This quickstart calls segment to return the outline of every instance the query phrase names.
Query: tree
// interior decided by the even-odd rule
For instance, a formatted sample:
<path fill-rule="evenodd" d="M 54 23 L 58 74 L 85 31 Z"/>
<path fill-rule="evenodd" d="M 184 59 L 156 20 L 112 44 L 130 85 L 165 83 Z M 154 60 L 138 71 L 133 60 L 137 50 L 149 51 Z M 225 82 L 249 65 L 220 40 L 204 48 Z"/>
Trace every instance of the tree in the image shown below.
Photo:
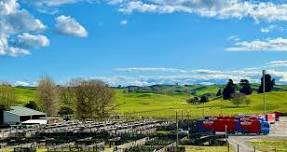
<path fill-rule="evenodd" d="M 56 86 L 54 82 L 50 77 L 46 76 L 42 78 L 41 78 L 38 83 L 37 94 L 38 92 L 38 100 L 40 101 L 42 110 L 45 112 L 46 112 L 47 116 L 53 116 L 55 115 L 57 110 L 56 108 L 57 90 Z"/>
<path fill-rule="evenodd" d="M 1 84 L 0 87 L 0 102 L 1 110 L 6 110 L 10 109 L 11 106 L 15 105 L 16 101 L 15 89 L 10 85 L 8 84 Z"/>
<path fill-rule="evenodd" d="M 205 103 L 208 102 L 208 96 L 207 95 L 203 95 L 202 97 L 201 95 L 200 101 L 201 103 Z"/>
<path fill-rule="evenodd" d="M 241 88 L 240 89 L 240 93 L 247 95 L 251 95 L 252 93 L 252 89 L 250 84 L 248 80 L 246 79 L 241 79 L 240 84 Z"/>
<path fill-rule="evenodd" d="M 271 92 L 275 84 L 275 79 L 272 79 L 271 75 L 270 74 L 266 74 L 265 77 L 265 92 Z M 263 76 L 261 79 L 261 85 L 259 86 L 258 93 L 263 93 Z"/>
<path fill-rule="evenodd" d="M 245 103 L 246 99 L 246 96 L 244 94 L 240 93 L 235 93 L 234 95 L 233 93 L 233 97 L 232 100 L 231 100 L 234 105 L 238 106 L 243 103 Z"/>
<path fill-rule="evenodd" d="M 79 79 L 75 80 L 72 80 L 70 84 L 73 91 L 76 109 L 76 117 L 81 120 L 102 118 L 108 115 L 111 110 L 112 110 L 111 105 L 113 102 L 114 93 L 113 89 L 109 87 L 104 83 L 102 81 L 94 80 L 84 80 Z"/>
<path fill-rule="evenodd" d="M 224 100 L 231 99 L 233 96 L 236 90 L 236 86 L 233 81 L 234 80 L 230 79 L 229 80 L 227 84 L 223 90 L 223 94 L 222 92 L 223 98 Z"/>
<path fill-rule="evenodd" d="M 63 106 L 65 107 L 61 107 L 58 113 L 58 114 L 64 118 L 64 120 L 70 120 L 71 119 L 71 115 L 74 113 L 73 109 L 69 108 L 71 107 L 67 107 Z"/>
<path fill-rule="evenodd" d="M 71 109 L 73 109 L 74 101 L 74 97 L 75 99 L 73 92 L 73 88 L 70 87 L 68 83 L 66 86 L 62 86 L 57 90 L 59 90 L 58 93 L 59 94 L 58 97 L 61 104 L 62 105 Z"/>
<path fill-rule="evenodd" d="M 222 96 L 222 91 L 223 90 L 219 89 L 216 94 L 217 98 L 218 97 Z"/>
<path fill-rule="evenodd" d="M 198 97 L 192 97 L 194 98 L 190 98 L 186 100 L 188 102 L 186 103 L 194 104 L 198 104 L 200 102 L 200 98 Z"/>
<path fill-rule="evenodd" d="M 29 101 L 25 106 L 25 107 L 36 110 L 39 110 L 39 108 L 35 101 Z"/>

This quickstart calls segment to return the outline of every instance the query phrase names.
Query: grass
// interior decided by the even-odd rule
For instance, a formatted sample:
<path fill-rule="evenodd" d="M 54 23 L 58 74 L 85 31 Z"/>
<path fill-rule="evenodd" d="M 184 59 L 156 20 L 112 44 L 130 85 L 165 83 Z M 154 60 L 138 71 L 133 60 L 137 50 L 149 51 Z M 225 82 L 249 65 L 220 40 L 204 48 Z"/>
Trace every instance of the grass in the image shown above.
<path fill-rule="evenodd" d="M 277 152 L 286 152 L 287 150 L 287 140 L 281 140 L 277 139 L 279 140 L 273 139 L 254 139 L 250 141 L 252 145 L 254 145 L 256 148 L 257 149 L 263 152 L 275 151 L 275 147 Z"/>
<path fill-rule="evenodd" d="M 186 152 L 226 152 L 228 151 L 226 146 L 186 146 Z"/>
<path fill-rule="evenodd" d="M 175 118 L 175 111 L 178 111 L 180 117 L 182 116 L 186 117 L 188 115 L 193 118 L 197 118 L 202 116 L 203 114 L 208 115 L 225 115 L 248 114 L 258 114 L 262 113 L 262 94 L 258 94 L 255 92 L 248 97 L 251 101 L 250 106 L 242 105 L 238 107 L 235 106 L 229 101 L 218 99 L 213 100 L 205 104 L 195 105 L 188 104 L 185 100 L 193 96 L 183 94 L 171 95 L 151 93 L 124 93 L 124 91 L 120 89 L 116 89 L 115 104 L 115 111 L 116 113 L 128 116 L 142 116 L 146 117 L 169 118 Z M 267 110 L 271 112 L 276 111 L 287 112 L 287 91 L 283 91 L 281 88 L 280 91 L 275 91 L 266 94 L 267 104 Z M 36 100 L 36 92 L 35 88 L 20 88 L 16 88 L 17 103 L 22 105 L 26 103 L 31 100 Z M 201 86 L 201 90 L 197 85 L 196 87 L 198 93 L 203 94 L 209 92 L 213 92 L 217 90 L 215 85 L 209 86 Z M 285 86 L 279 86 L 282 87 L 285 89 Z"/>
<path fill-rule="evenodd" d="M 205 104 L 195 105 L 188 104 L 185 100 L 192 96 L 184 95 L 168 95 L 149 93 L 124 93 L 120 90 L 117 90 L 116 97 L 116 104 L 117 106 L 115 111 L 119 113 L 124 114 L 131 116 L 134 115 L 134 116 L 159 117 L 174 118 L 175 114 L 175 110 L 179 112 L 179 116 L 181 116 L 183 110 L 183 116 L 185 116 L 189 113 L 190 117 L 201 117 L 203 114 L 208 115 L 225 115 L 248 114 L 258 114 L 262 113 L 262 94 L 252 93 L 254 94 L 247 97 L 251 100 L 250 105 L 241 105 L 237 107 L 233 105 L 230 101 L 226 100 L 218 99 L 211 101 Z M 287 95 L 287 91 L 274 91 L 266 94 L 267 111 L 271 112 L 278 111 L 283 112 L 287 112 L 287 101 L 286 103 Z"/>
<path fill-rule="evenodd" d="M 35 102 L 36 98 L 36 89 L 34 88 L 17 87 L 16 87 L 15 90 L 17 102 L 17 104 L 24 104 L 32 100 L 34 100 Z"/>

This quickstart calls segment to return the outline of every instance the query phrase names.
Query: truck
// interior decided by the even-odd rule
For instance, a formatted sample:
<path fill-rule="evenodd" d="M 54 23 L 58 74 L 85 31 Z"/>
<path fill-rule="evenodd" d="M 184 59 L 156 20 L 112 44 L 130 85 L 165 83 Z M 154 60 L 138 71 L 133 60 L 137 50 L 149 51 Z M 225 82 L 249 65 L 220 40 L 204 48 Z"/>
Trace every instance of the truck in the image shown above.
<path fill-rule="evenodd" d="M 207 117 L 203 119 L 199 120 L 196 121 L 196 128 L 197 132 L 204 132 L 214 134 L 222 133 L 235 134 L 265 134 L 263 135 L 269 134 L 270 126 L 266 120 L 267 119 L 256 116 L 246 116 L 228 117 L 224 117 L 220 116 L 222 117 Z"/>

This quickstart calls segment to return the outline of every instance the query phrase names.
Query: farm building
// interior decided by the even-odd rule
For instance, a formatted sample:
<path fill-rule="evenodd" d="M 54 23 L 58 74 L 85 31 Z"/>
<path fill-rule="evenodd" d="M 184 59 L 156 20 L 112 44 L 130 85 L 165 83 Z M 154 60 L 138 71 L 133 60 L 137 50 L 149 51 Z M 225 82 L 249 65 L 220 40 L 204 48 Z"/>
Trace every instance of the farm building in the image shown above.
<path fill-rule="evenodd" d="M 18 124 L 25 121 L 30 120 L 38 120 L 46 117 L 46 114 L 42 112 L 31 109 L 25 107 L 17 106 L 13 106 L 12 105 L 11 110 L 3 112 L 3 120 L 4 124 Z"/>

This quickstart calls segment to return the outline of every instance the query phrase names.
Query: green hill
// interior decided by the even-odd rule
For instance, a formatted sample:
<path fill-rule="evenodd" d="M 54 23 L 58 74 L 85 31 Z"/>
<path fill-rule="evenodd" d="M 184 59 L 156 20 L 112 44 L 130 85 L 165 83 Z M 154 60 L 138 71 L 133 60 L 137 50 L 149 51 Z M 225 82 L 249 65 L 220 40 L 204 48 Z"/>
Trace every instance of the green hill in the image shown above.
<path fill-rule="evenodd" d="M 253 114 L 257 114 L 262 113 L 262 94 L 258 94 L 255 92 L 248 97 L 251 101 L 249 106 L 244 105 L 240 105 L 239 107 L 234 106 L 230 101 L 219 99 L 212 100 L 205 104 L 193 105 L 187 103 L 186 100 L 194 95 L 181 94 L 170 94 L 148 93 L 128 93 L 122 89 L 116 89 L 115 103 L 115 107 L 114 111 L 120 114 L 128 116 L 141 116 L 150 117 L 171 118 L 175 118 L 175 111 L 178 111 L 179 115 L 180 116 L 201 117 L 203 114 L 208 115 L 218 115 Z M 287 95 L 286 86 L 277 86 L 275 91 L 266 94 L 267 104 L 267 111 L 276 111 L 287 112 Z M 17 103 L 20 104 L 24 104 L 31 100 L 36 100 L 36 92 L 35 88 L 30 88 L 16 87 Z M 189 88 L 193 88 L 197 90 L 197 94 L 216 93 L 221 86 L 211 85 L 213 86 L 188 86 Z M 174 86 L 171 88 L 166 87 L 165 89 L 174 89 Z"/>
<path fill-rule="evenodd" d="M 150 93 L 142 94 L 144 93 L 123 93 L 119 90 L 117 91 L 116 100 L 117 106 L 116 111 L 120 113 L 124 113 L 130 116 L 136 116 L 140 115 L 143 116 L 162 117 L 171 118 L 175 116 L 175 111 L 178 111 L 180 116 L 182 115 L 185 116 L 189 115 L 191 117 L 201 117 L 203 114 L 208 115 L 225 115 L 248 114 L 258 114 L 262 113 L 263 106 L 262 105 L 262 94 L 255 93 L 247 97 L 252 101 L 249 106 L 244 105 L 240 105 L 239 107 L 233 105 L 230 101 L 221 99 L 217 99 L 204 104 L 195 105 L 189 104 L 185 101 L 191 96 L 183 95 L 166 95 Z M 274 91 L 266 94 L 267 111 L 273 112 L 276 111 L 287 112 L 287 91 Z"/>

